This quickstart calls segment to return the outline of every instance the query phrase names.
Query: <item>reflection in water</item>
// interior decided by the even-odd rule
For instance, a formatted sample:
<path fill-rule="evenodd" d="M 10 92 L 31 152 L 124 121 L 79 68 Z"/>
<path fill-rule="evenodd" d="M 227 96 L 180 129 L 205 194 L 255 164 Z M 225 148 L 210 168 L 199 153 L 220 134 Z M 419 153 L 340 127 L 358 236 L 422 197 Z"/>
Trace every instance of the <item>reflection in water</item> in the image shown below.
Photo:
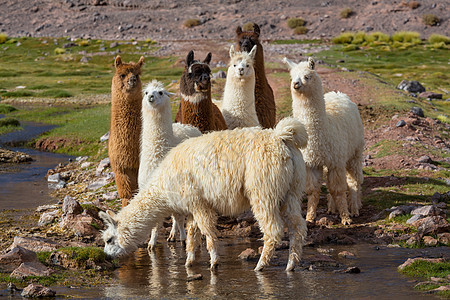
<path fill-rule="evenodd" d="M 146 249 L 141 249 L 124 261 L 118 272 L 119 283 L 105 288 L 103 296 L 110 298 L 127 298 L 178 299 L 182 298 L 223 299 L 300 299 L 327 298 L 367 299 L 394 298 L 403 299 L 408 298 L 421 299 L 430 297 L 413 289 L 410 281 L 395 270 L 406 258 L 423 254 L 420 249 L 393 249 L 385 248 L 376 252 L 371 245 L 362 245 L 350 247 L 334 247 L 336 254 L 343 249 L 357 253 L 357 259 L 352 260 L 335 258 L 341 263 L 349 266 L 356 265 L 363 271 L 359 274 L 333 273 L 332 269 L 317 269 L 313 271 L 307 271 L 308 259 L 317 254 L 315 248 L 305 248 L 302 267 L 298 267 L 295 272 L 284 272 L 288 250 L 276 251 L 273 263 L 262 272 L 253 272 L 256 261 L 241 261 L 236 257 L 250 245 L 256 249 L 262 242 L 236 239 L 225 239 L 220 242 L 220 264 L 217 270 L 209 271 L 209 255 L 204 246 L 196 254 L 197 260 L 192 268 L 185 268 L 185 254 L 182 244 L 169 244 L 164 242 L 149 254 Z M 203 274 L 203 280 L 187 281 L 188 275 Z M 448 251 L 448 247 L 434 250 L 438 256 L 440 252 Z"/>

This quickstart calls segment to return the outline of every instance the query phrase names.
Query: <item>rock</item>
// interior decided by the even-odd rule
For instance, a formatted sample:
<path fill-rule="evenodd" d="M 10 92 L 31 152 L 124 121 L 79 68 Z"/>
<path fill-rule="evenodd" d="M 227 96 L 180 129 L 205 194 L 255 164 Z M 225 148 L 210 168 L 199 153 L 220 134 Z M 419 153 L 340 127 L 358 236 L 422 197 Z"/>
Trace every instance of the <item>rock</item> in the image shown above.
<path fill-rule="evenodd" d="M 401 120 L 397 122 L 396 127 L 404 127 L 406 124 L 407 123 L 403 120 Z"/>
<path fill-rule="evenodd" d="M 108 140 L 109 140 L 110 133 L 109 131 L 101 137 L 100 138 L 100 142 L 104 142 Z"/>
<path fill-rule="evenodd" d="M 316 224 L 320 226 L 330 226 L 334 224 L 333 220 L 327 217 L 323 217 L 319 219 Z"/>
<path fill-rule="evenodd" d="M 71 197 L 67 195 L 64 199 L 63 202 L 62 210 L 64 215 L 74 215 L 81 214 L 83 210 L 83 209 L 79 203 L 74 199 Z"/>
<path fill-rule="evenodd" d="M 187 280 L 188 282 L 197 280 L 201 280 L 203 279 L 203 275 L 201 274 L 196 274 L 192 275 L 189 275 L 187 278 Z"/>
<path fill-rule="evenodd" d="M 352 259 L 356 258 L 355 254 L 352 253 L 348 251 L 340 251 L 342 252 L 338 253 L 338 256 L 342 258 Z"/>
<path fill-rule="evenodd" d="M 15 293 L 17 291 L 22 291 L 16 287 L 14 283 L 10 282 L 9 282 L 7 286 L 7 289 L 5 289 L 11 293 Z"/>
<path fill-rule="evenodd" d="M 81 63 L 87 63 L 92 59 L 89 57 L 83 56 L 80 60 Z"/>
<path fill-rule="evenodd" d="M 251 249 L 252 248 L 248 248 L 239 254 L 239 259 L 244 260 L 250 260 L 255 259 L 259 256 L 258 255 L 255 250 Z"/>
<path fill-rule="evenodd" d="M 399 266 L 398 267 L 399 270 L 403 270 L 406 267 L 410 265 L 416 261 L 425 261 L 435 263 L 443 262 L 445 260 L 442 258 L 423 258 L 420 257 L 416 258 L 408 258 L 404 263 Z"/>
<path fill-rule="evenodd" d="M 443 285 L 435 289 L 427 291 L 427 293 L 437 293 L 441 292 L 450 291 L 450 285 Z"/>
<path fill-rule="evenodd" d="M 30 262 L 37 261 L 37 256 L 35 252 L 29 250 L 19 246 L 16 246 L 4 254 L 0 256 L 0 270 L 3 272 L 11 272 L 25 262 Z"/>
<path fill-rule="evenodd" d="M 98 220 L 87 214 L 83 213 L 78 215 L 68 215 L 63 218 L 59 225 L 62 228 L 71 230 L 74 234 L 81 237 L 90 236 L 95 236 L 99 233 L 98 229 L 103 227 L 102 222 Z"/>
<path fill-rule="evenodd" d="M 415 209 L 410 213 L 413 215 L 432 216 L 437 216 L 442 215 L 440 216 L 445 216 L 445 212 L 438 208 L 434 205 L 428 205 L 426 206 L 420 207 Z"/>
<path fill-rule="evenodd" d="M 361 270 L 357 267 L 347 267 L 349 268 L 337 270 L 333 271 L 333 273 L 342 273 L 357 274 L 361 272 Z"/>
<path fill-rule="evenodd" d="M 424 113 L 422 109 L 418 107 L 412 107 L 410 110 L 411 113 L 420 117 L 424 117 Z"/>
<path fill-rule="evenodd" d="M 224 71 L 220 70 L 217 72 L 212 74 L 212 78 L 214 79 L 221 78 L 226 78 L 226 73 Z"/>
<path fill-rule="evenodd" d="M 89 168 L 92 164 L 92 162 L 83 162 L 80 167 L 80 168 L 85 169 Z"/>
<path fill-rule="evenodd" d="M 45 212 L 41 215 L 39 220 L 38 222 L 38 226 L 42 226 L 50 224 L 54 222 L 54 221 L 57 217 L 59 210 L 53 210 L 55 211 Z"/>
<path fill-rule="evenodd" d="M 110 167 L 110 161 L 109 157 L 100 161 L 96 169 L 96 175 L 99 176 L 100 176 L 105 169 L 109 167 Z"/>
<path fill-rule="evenodd" d="M 103 200 L 108 201 L 110 201 L 115 200 L 119 198 L 119 195 L 117 191 L 113 191 L 115 192 L 108 192 L 104 194 L 101 196 Z"/>
<path fill-rule="evenodd" d="M 397 87 L 398 89 L 406 91 L 413 93 L 418 93 L 425 92 L 425 88 L 417 81 L 412 81 L 402 80 Z"/>
<path fill-rule="evenodd" d="M 430 236 L 425 236 L 423 237 L 423 241 L 425 245 L 425 246 L 432 247 L 436 246 L 438 242 L 439 241 L 434 238 Z"/>
<path fill-rule="evenodd" d="M 47 210 L 53 210 L 58 208 L 58 205 L 54 204 L 52 205 L 46 205 L 38 206 L 36 210 L 36 212 L 40 212 L 39 213 L 43 212 Z"/>
<path fill-rule="evenodd" d="M 113 42 L 109 44 L 111 45 L 108 47 L 113 48 L 114 48 L 118 46 L 119 44 L 117 42 Z"/>
<path fill-rule="evenodd" d="M 412 236 L 406 241 L 407 246 L 408 245 L 411 246 L 418 245 L 420 242 L 420 237 L 416 234 Z"/>
<path fill-rule="evenodd" d="M 26 297 L 32 298 L 45 297 L 54 297 L 56 294 L 56 292 L 48 288 L 41 285 L 35 284 L 30 284 L 22 291 L 21 296 Z"/>
<path fill-rule="evenodd" d="M 437 235 L 438 239 L 439 244 L 440 243 L 448 246 L 450 243 L 450 233 L 446 232 L 444 233 L 442 233 Z"/>
<path fill-rule="evenodd" d="M 111 181 L 111 179 L 107 177 L 103 177 L 91 183 L 87 186 L 87 189 L 92 190 L 96 190 L 110 183 Z"/>
<path fill-rule="evenodd" d="M 40 262 L 38 261 L 35 261 L 31 262 L 25 262 L 23 263 L 11 273 L 10 277 L 12 277 L 21 280 L 28 276 L 49 276 L 50 274 L 50 270 L 44 265 Z"/>
<path fill-rule="evenodd" d="M 17 246 L 19 246 L 31 251 L 38 252 L 49 251 L 53 251 L 61 247 L 58 243 L 55 243 L 55 242 L 45 238 L 37 237 L 23 237 L 15 236 L 14 239 L 13 244 L 7 249 L 12 249 Z"/>
<path fill-rule="evenodd" d="M 414 215 L 406 221 L 406 224 L 411 224 L 423 218 L 424 218 L 424 216 L 417 214 L 418 215 Z"/>
<path fill-rule="evenodd" d="M 58 173 L 54 173 L 56 174 L 49 175 L 47 179 L 48 182 L 51 183 L 58 183 L 61 179 L 60 174 Z"/>
<path fill-rule="evenodd" d="M 450 227 L 447 221 L 443 217 L 439 216 L 430 216 L 419 220 L 411 224 L 413 226 L 417 228 L 418 233 L 422 235 L 435 234 L 449 231 Z"/>
<path fill-rule="evenodd" d="M 420 163 L 431 163 L 433 162 L 431 158 L 429 156 L 425 155 L 423 156 L 421 156 L 417 161 Z"/>
<path fill-rule="evenodd" d="M 317 267 L 337 267 L 342 265 L 338 263 L 338 262 L 329 256 L 327 255 L 317 254 L 310 258 L 310 263 Z"/>
<path fill-rule="evenodd" d="M 428 91 L 430 92 L 423 92 L 418 95 L 419 98 L 423 98 L 438 99 L 442 99 L 443 94 L 440 94 L 432 92 Z"/>
<path fill-rule="evenodd" d="M 389 214 L 389 219 L 392 219 L 398 216 L 405 214 L 403 210 L 399 209 L 396 209 Z"/>

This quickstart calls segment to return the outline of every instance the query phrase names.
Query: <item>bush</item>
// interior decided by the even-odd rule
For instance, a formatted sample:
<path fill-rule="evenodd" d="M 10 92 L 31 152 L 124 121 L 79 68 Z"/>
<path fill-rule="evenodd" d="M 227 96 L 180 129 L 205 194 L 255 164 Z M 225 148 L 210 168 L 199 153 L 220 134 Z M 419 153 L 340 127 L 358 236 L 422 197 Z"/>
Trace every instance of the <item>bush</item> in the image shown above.
<path fill-rule="evenodd" d="M 340 17 L 344 19 L 346 19 L 353 15 L 354 13 L 352 9 L 350 8 L 346 8 L 340 11 Z"/>
<path fill-rule="evenodd" d="M 188 19 L 184 22 L 184 26 L 188 28 L 191 28 L 197 26 L 201 24 L 200 20 L 196 19 Z"/>
<path fill-rule="evenodd" d="M 363 32 L 357 32 L 353 37 L 352 44 L 359 45 L 363 44 L 365 42 L 365 38 L 366 34 Z"/>
<path fill-rule="evenodd" d="M 352 42 L 354 34 L 350 32 L 346 32 L 339 35 L 339 36 L 332 39 L 332 42 L 335 44 L 349 44 Z"/>
<path fill-rule="evenodd" d="M 66 50 L 63 48 L 55 48 L 54 51 L 55 55 L 58 55 L 65 54 Z"/>
<path fill-rule="evenodd" d="M 0 44 L 2 44 L 6 42 L 8 38 L 8 35 L 3 33 L 1 33 L 0 36 Z"/>
<path fill-rule="evenodd" d="M 78 45 L 84 47 L 84 46 L 88 46 L 89 44 L 89 40 L 80 40 L 82 41 L 78 41 Z"/>
<path fill-rule="evenodd" d="M 0 114 L 4 114 L 12 112 L 17 110 L 16 108 L 10 105 L 6 104 L 0 104 Z"/>
<path fill-rule="evenodd" d="M 287 22 L 288 27 L 292 29 L 295 29 L 296 27 L 303 26 L 306 24 L 305 20 L 301 18 L 289 18 Z"/>
<path fill-rule="evenodd" d="M 305 26 L 299 26 L 295 28 L 294 27 L 293 33 L 297 35 L 304 34 L 305 34 L 309 31 L 308 30 Z"/>
<path fill-rule="evenodd" d="M 369 35 L 370 37 L 375 39 L 375 41 L 386 43 L 389 42 L 390 38 L 389 35 L 385 34 L 381 32 L 374 32 Z"/>
<path fill-rule="evenodd" d="M 446 36 L 437 34 L 432 34 L 428 39 L 428 43 L 433 44 L 438 43 L 442 43 L 442 42 L 446 44 L 450 44 L 450 38 Z"/>
<path fill-rule="evenodd" d="M 394 42 L 407 43 L 411 43 L 418 44 L 421 42 L 420 35 L 418 32 L 402 31 L 400 32 L 394 33 L 392 36 L 392 41 Z"/>
<path fill-rule="evenodd" d="M 149 38 L 148 38 L 144 41 L 147 43 L 151 45 L 156 44 L 157 44 L 157 42 Z"/>
<path fill-rule="evenodd" d="M 435 26 L 439 24 L 440 23 L 440 19 L 436 16 L 432 14 L 427 14 L 422 16 L 422 19 L 425 25 L 431 26 Z"/>
<path fill-rule="evenodd" d="M 9 126 L 14 127 L 18 127 L 20 126 L 20 122 L 16 119 L 12 118 L 3 118 L 1 119 L 0 120 L 0 127 L 5 127 Z"/>
<path fill-rule="evenodd" d="M 242 30 L 245 31 L 253 31 L 254 23 L 250 22 L 248 23 L 247 23 L 242 26 Z"/>

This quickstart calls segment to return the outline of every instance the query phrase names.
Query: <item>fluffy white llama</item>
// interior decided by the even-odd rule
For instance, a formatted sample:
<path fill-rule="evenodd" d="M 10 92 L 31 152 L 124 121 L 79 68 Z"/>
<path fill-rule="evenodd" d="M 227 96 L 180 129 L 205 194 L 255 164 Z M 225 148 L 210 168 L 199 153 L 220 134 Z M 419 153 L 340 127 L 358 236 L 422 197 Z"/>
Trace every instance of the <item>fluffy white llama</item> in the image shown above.
<path fill-rule="evenodd" d="M 364 147 L 364 130 L 357 106 L 345 94 L 338 92 L 330 92 L 324 95 L 320 78 L 314 69 L 315 63 L 312 58 L 297 64 L 284 57 L 284 62 L 288 65 L 290 72 L 293 115 L 305 125 L 308 135 L 308 147 L 302 150 L 307 168 L 308 177 L 306 191 L 308 198 L 307 221 L 314 222 L 323 176 L 323 169 L 326 168 L 327 178 L 326 182 L 331 195 L 328 199 L 328 211 L 334 213 L 338 210 L 343 225 L 351 223 L 349 208 L 353 216 L 357 216 L 362 205 L 361 200 L 361 185 L 363 181 L 362 162 L 362 155 Z"/>
<path fill-rule="evenodd" d="M 206 236 L 207 247 L 211 260 L 211 269 L 218 265 L 216 225 L 218 215 L 235 216 L 251 207 L 254 215 L 264 236 L 264 248 L 255 270 L 262 270 L 268 263 L 276 245 L 282 238 L 285 224 L 289 229 L 290 247 L 287 270 L 293 270 L 301 255 L 303 243 L 307 233 L 306 223 L 301 214 L 301 201 L 305 184 L 306 171 L 300 148 L 306 146 L 307 136 L 304 126 L 295 118 L 288 118 L 280 121 L 276 128 L 264 130 L 254 127 L 213 132 L 203 136 L 186 140 L 170 151 L 152 175 L 149 183 L 117 215 L 110 211 L 99 213 L 108 228 L 103 233 L 106 254 L 116 257 L 132 252 L 145 237 L 149 229 L 154 227 L 164 216 L 174 213 L 189 215 L 189 223 L 186 249 L 187 253 L 186 266 L 191 266 L 195 258 L 195 249 L 199 242 L 200 233 Z"/>
<path fill-rule="evenodd" d="M 201 132 L 193 126 L 176 123 L 172 125 L 172 117 L 170 103 L 170 97 L 172 94 L 165 90 L 163 84 L 153 79 L 144 90 L 142 104 L 142 126 L 141 143 L 140 160 L 138 182 L 140 190 L 144 189 L 152 173 L 169 151 L 172 148 L 187 138 L 200 136 Z M 185 216 L 172 215 L 173 226 L 168 238 L 169 241 L 175 241 L 176 230 L 178 229 L 182 242 L 186 239 L 184 227 L 184 222 Z M 157 236 L 157 225 L 152 230 L 151 238 L 148 245 L 149 249 L 153 249 L 156 244 Z"/>
<path fill-rule="evenodd" d="M 221 107 L 222 114 L 227 124 L 229 130 L 240 127 L 251 127 L 260 125 L 258 119 L 255 107 L 255 73 L 253 65 L 257 49 L 256 44 L 249 53 L 245 52 L 235 52 L 233 44 L 229 50 L 230 60 Z"/>

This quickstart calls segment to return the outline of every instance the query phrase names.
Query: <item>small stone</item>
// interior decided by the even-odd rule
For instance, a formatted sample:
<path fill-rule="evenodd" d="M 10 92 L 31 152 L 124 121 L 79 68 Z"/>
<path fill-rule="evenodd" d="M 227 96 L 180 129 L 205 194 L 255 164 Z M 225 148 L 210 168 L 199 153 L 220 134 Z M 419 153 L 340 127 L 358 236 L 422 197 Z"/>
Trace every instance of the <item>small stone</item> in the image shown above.
<path fill-rule="evenodd" d="M 56 293 L 56 292 L 48 288 L 41 285 L 35 284 L 30 284 L 22 291 L 21 296 L 26 297 L 34 298 L 43 297 L 54 297 Z"/>
<path fill-rule="evenodd" d="M 389 219 L 392 219 L 398 216 L 405 214 L 403 210 L 399 209 L 396 209 L 389 214 Z"/>
<path fill-rule="evenodd" d="M 32 262 L 25 262 L 23 263 L 10 274 L 10 278 L 11 277 L 22 280 L 26 277 L 31 276 L 49 276 L 50 274 L 50 270 L 44 265 L 40 262 L 38 261 L 34 261 Z"/>
<path fill-rule="evenodd" d="M 404 127 L 406 124 L 407 123 L 403 120 L 401 120 L 397 122 L 396 127 Z"/>
<path fill-rule="evenodd" d="M 106 158 L 100 161 L 96 169 L 96 175 L 99 176 L 100 176 L 105 169 L 109 167 L 110 167 L 110 161 L 109 157 Z"/>
<path fill-rule="evenodd" d="M 425 155 L 423 156 L 421 156 L 417 161 L 420 163 L 432 163 L 432 159 L 429 156 Z"/>
<path fill-rule="evenodd" d="M 352 253 L 348 251 L 343 251 L 339 253 L 338 252 L 338 256 L 344 258 L 350 259 L 354 259 L 356 258 L 355 254 Z"/>
<path fill-rule="evenodd" d="M 425 246 L 432 247 L 437 245 L 438 242 L 439 241 L 434 238 L 430 236 L 425 236 L 423 237 L 423 241 L 425 245 Z"/>
<path fill-rule="evenodd" d="M 110 183 L 112 181 L 109 178 L 105 177 L 103 178 L 101 178 L 91 183 L 87 186 L 87 189 L 92 190 L 97 190 L 106 185 Z"/>
<path fill-rule="evenodd" d="M 195 275 L 190 275 L 187 277 L 187 281 L 189 282 L 198 280 L 202 280 L 203 279 L 203 275 L 201 274 L 193 274 Z"/>
<path fill-rule="evenodd" d="M 418 93 L 425 92 L 425 88 L 417 81 L 412 81 L 402 80 L 397 87 L 398 89 L 407 91 L 411 93 Z"/>
<path fill-rule="evenodd" d="M 83 212 L 83 208 L 81 206 L 76 200 L 71 197 L 67 195 L 64 199 L 63 202 L 62 210 L 64 215 L 75 215 L 80 214 Z"/>
<path fill-rule="evenodd" d="M 420 117 L 424 117 L 424 113 L 423 110 L 419 107 L 412 107 L 410 110 L 411 113 Z"/>
<path fill-rule="evenodd" d="M 429 92 L 423 92 L 418 95 L 419 98 L 423 98 L 436 99 L 442 99 L 443 94 L 440 94 L 428 91 Z"/>
<path fill-rule="evenodd" d="M 119 197 L 119 195 L 117 191 L 113 191 L 115 192 L 108 192 L 102 195 L 102 199 L 106 200 L 104 201 L 109 201 L 118 199 Z"/>
<path fill-rule="evenodd" d="M 100 138 L 100 142 L 104 142 L 108 140 L 109 140 L 110 133 L 109 131 L 106 133 L 101 137 Z"/>
<path fill-rule="evenodd" d="M 416 215 L 414 215 L 406 221 L 406 224 L 411 224 L 425 217 L 419 214 Z"/>
<path fill-rule="evenodd" d="M 439 244 L 440 243 L 448 246 L 450 243 L 450 233 L 446 232 L 444 233 L 442 233 L 437 235 L 438 239 Z"/>
<path fill-rule="evenodd" d="M 49 175 L 47 179 L 48 182 L 51 183 L 58 183 L 61 179 L 60 174 L 58 173 L 54 173 L 56 174 Z"/>
<path fill-rule="evenodd" d="M 39 220 L 38 222 L 38 226 L 42 226 L 47 225 L 53 223 L 56 218 L 59 211 L 60 210 L 53 210 L 55 211 L 45 212 L 41 215 Z"/>
<path fill-rule="evenodd" d="M 81 169 L 85 169 L 89 168 L 92 164 L 92 162 L 83 162 L 80 166 Z"/>
<path fill-rule="evenodd" d="M 251 249 L 252 248 L 248 248 L 239 254 L 239 259 L 244 260 L 249 260 L 256 259 L 258 255 L 255 250 Z"/>

